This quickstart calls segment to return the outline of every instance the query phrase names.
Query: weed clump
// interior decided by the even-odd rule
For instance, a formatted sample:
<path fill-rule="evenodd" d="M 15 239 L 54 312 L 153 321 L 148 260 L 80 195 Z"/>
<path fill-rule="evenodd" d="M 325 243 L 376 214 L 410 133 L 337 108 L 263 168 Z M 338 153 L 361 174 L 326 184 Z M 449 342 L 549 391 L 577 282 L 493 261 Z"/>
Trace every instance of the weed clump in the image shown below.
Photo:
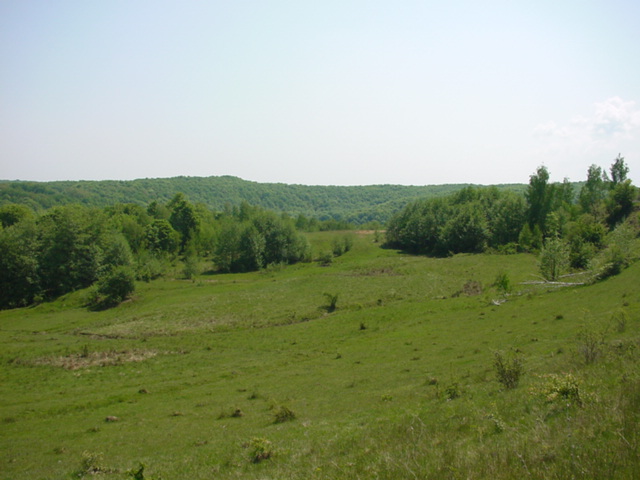
<path fill-rule="evenodd" d="M 517 387 L 521 376 L 524 370 L 522 357 L 516 354 L 510 356 L 512 358 L 506 358 L 501 352 L 495 352 L 494 357 L 494 367 L 497 379 L 506 389 L 512 389 Z"/>
<path fill-rule="evenodd" d="M 86 475 L 97 475 L 103 473 L 108 473 L 109 469 L 106 468 L 103 463 L 103 454 L 86 451 L 82 452 L 82 456 L 80 468 L 77 472 L 76 477 L 82 477 Z"/>
<path fill-rule="evenodd" d="M 135 480 L 154 480 L 149 477 L 145 477 L 144 473 L 144 469 L 146 468 L 144 464 L 140 463 L 138 468 L 136 469 L 131 469 L 126 472 L 129 477 Z"/>
<path fill-rule="evenodd" d="M 274 422 L 276 424 L 294 420 L 296 417 L 294 412 L 285 406 L 281 406 L 274 414 Z"/>
<path fill-rule="evenodd" d="M 454 383 L 446 387 L 445 392 L 444 392 L 447 400 L 453 400 L 460 397 L 462 393 L 458 384 L 459 383 Z"/>
<path fill-rule="evenodd" d="M 274 450 L 271 442 L 264 438 L 258 437 L 254 437 L 244 446 L 250 448 L 249 458 L 252 463 L 258 463 L 264 460 L 271 458 L 274 454 Z"/>
<path fill-rule="evenodd" d="M 581 394 L 578 380 L 569 372 L 564 374 L 552 374 L 544 375 L 545 382 L 537 388 L 532 389 L 531 393 L 543 397 L 546 403 L 566 402 L 567 406 L 575 405 L 579 406 L 583 406 L 583 400 Z"/>

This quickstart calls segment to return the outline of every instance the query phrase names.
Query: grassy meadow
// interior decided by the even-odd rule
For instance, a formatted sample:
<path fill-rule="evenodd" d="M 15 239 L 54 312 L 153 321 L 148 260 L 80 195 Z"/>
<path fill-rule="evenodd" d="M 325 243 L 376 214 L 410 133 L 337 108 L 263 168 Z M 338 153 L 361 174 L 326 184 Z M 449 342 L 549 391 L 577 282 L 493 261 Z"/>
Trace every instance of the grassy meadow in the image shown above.
<path fill-rule="evenodd" d="M 412 256 L 378 246 L 372 233 L 310 233 L 315 252 L 330 250 L 333 239 L 351 234 L 354 247 L 325 267 L 317 262 L 272 268 L 248 274 L 202 274 L 190 281 L 175 277 L 138 284 L 135 298 L 107 311 L 89 311 L 84 305 L 87 293 L 78 291 L 37 307 L 0 311 L 0 479 L 132 478 L 161 479 L 247 479 L 574 478 L 640 478 L 640 262 L 595 285 L 559 288 L 522 283 L 537 279 L 537 261 L 533 255 L 458 255 L 447 258 Z M 494 284 L 499 276 L 510 281 L 508 294 Z M 509 389 L 500 380 L 510 375 L 518 384 Z M 495 359 L 503 360 L 505 371 L 498 377 Z"/>

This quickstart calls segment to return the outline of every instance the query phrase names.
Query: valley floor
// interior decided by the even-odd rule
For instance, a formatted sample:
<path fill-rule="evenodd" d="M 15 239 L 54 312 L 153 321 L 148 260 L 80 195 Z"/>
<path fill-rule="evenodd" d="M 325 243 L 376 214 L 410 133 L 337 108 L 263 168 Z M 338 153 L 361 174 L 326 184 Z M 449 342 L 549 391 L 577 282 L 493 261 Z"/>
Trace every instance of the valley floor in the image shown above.
<path fill-rule="evenodd" d="M 360 232 L 352 250 L 326 266 L 307 264 L 273 268 L 250 274 L 202 275 L 194 280 L 165 279 L 139 285 L 135 298 L 113 309 L 93 313 L 83 306 L 85 292 L 76 292 L 38 307 L 0 312 L 0 478 L 15 479 L 106 478 L 205 479 L 222 478 L 361 479 L 452 478 L 640 478 L 640 262 L 607 280 L 588 286 L 556 288 L 523 284 L 537 274 L 536 259 L 530 255 L 459 255 L 448 258 L 418 257 L 380 248 L 371 233 Z M 512 287 L 508 295 L 498 290 L 493 281 L 506 275 Z M 331 232 L 313 235 L 314 243 L 331 242 Z M 515 376 L 517 385 L 504 386 L 507 375 Z"/>

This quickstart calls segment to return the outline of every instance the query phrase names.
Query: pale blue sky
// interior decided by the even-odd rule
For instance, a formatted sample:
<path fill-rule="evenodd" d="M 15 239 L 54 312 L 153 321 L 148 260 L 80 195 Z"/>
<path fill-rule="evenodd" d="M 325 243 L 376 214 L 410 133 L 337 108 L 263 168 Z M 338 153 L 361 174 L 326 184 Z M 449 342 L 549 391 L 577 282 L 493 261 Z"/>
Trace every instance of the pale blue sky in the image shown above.
<path fill-rule="evenodd" d="M 477 183 L 526 183 L 539 164 L 548 166 L 553 180 L 584 180 L 590 163 L 608 168 L 619 152 L 625 157 L 634 180 L 640 177 L 640 4 L 637 0 L 569 1 L 309 1 L 196 1 L 0 0 L 0 180 L 129 179 L 151 177 L 233 175 L 253 181 L 337 185 Z"/>

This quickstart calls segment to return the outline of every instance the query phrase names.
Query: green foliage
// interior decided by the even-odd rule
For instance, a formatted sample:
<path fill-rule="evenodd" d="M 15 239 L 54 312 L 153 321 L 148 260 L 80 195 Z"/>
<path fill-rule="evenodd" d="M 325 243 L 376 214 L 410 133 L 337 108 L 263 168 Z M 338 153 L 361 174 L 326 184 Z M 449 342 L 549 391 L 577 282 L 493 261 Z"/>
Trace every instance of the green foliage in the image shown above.
<path fill-rule="evenodd" d="M 497 248 L 502 244 L 516 241 L 524 221 L 524 204 L 522 199 L 509 192 L 503 192 L 495 188 L 476 188 L 468 187 L 449 197 L 416 201 L 410 204 L 392 218 L 387 225 L 387 246 L 404 249 L 409 252 L 441 255 L 466 252 L 474 253 L 483 251 L 489 246 Z"/>
<path fill-rule="evenodd" d="M 532 230 L 528 223 L 525 223 L 522 228 L 519 234 L 518 241 L 519 246 L 522 251 L 531 253 L 539 250 L 542 246 L 543 242 L 542 233 L 537 223 Z"/>
<path fill-rule="evenodd" d="M 230 176 L 215 177 L 178 177 L 163 179 L 141 179 L 130 181 L 86 181 L 40 182 L 8 181 L 0 182 L 0 206 L 10 203 L 23 204 L 36 211 L 41 211 L 58 205 L 77 204 L 99 207 L 129 202 L 148 207 L 147 211 L 152 218 L 168 220 L 171 213 L 165 206 L 180 191 L 195 204 L 202 203 L 212 210 L 222 212 L 237 209 L 243 201 L 261 208 L 276 211 L 286 211 L 295 218 L 302 214 L 305 218 L 297 228 L 302 231 L 339 230 L 376 221 L 384 225 L 393 214 L 410 202 L 419 198 L 446 196 L 465 187 L 461 185 L 403 186 L 397 185 L 347 186 L 315 186 L 257 183 Z M 523 191 L 523 185 L 500 185 L 501 190 Z"/>
<path fill-rule="evenodd" d="M 554 281 L 558 280 L 560 276 L 566 272 L 569 266 L 570 252 L 567 244 L 564 240 L 557 238 L 548 238 L 545 242 L 540 254 L 539 261 L 539 267 L 541 275 L 548 281 Z"/>
<path fill-rule="evenodd" d="M 38 262 L 38 245 L 36 225 L 32 222 L 22 222 L 0 230 L 0 308 L 14 308 L 28 305 L 34 302 L 40 295 L 41 289 Z"/>
<path fill-rule="evenodd" d="M 183 261 L 183 274 L 185 279 L 191 280 L 200 273 L 200 266 L 199 261 L 197 255 L 191 254 L 185 257 Z"/>
<path fill-rule="evenodd" d="M 617 185 L 627 181 L 627 176 L 629 172 L 629 168 L 625 163 L 624 158 L 619 154 L 610 168 L 611 177 L 611 181 L 614 186 L 618 186 Z"/>
<path fill-rule="evenodd" d="M 596 254 L 604 245 L 607 230 L 604 224 L 600 222 L 591 214 L 583 214 L 574 222 L 568 228 L 567 240 L 570 246 L 570 263 L 573 268 L 588 268 L 592 260 Z"/>
<path fill-rule="evenodd" d="M 567 406 L 575 405 L 580 407 L 583 406 L 583 400 L 580 391 L 580 385 L 575 376 L 569 373 L 561 374 L 546 374 L 541 376 L 544 380 L 542 384 L 531 390 L 532 394 L 540 396 L 548 403 L 560 403 Z"/>
<path fill-rule="evenodd" d="M 134 480 L 153 480 L 153 479 L 144 475 L 144 471 L 146 467 L 144 464 L 140 463 L 138 468 L 136 470 L 135 468 L 131 469 L 126 472 L 128 476 Z"/>
<path fill-rule="evenodd" d="M 74 290 L 88 287 L 99 277 L 103 256 L 102 246 L 105 242 L 104 221 L 100 211 L 74 206 L 54 208 L 38 219 L 39 247 L 38 258 L 41 286 L 45 296 L 51 298 Z"/>
<path fill-rule="evenodd" d="M 597 360 L 602 354 L 603 347 L 605 342 L 605 330 L 597 330 L 592 326 L 584 324 L 577 336 L 578 351 L 586 364 L 591 364 L 597 361 Z"/>
<path fill-rule="evenodd" d="M 630 224 L 624 223 L 615 228 L 612 232 L 608 234 L 605 240 L 606 248 L 595 257 L 594 262 L 594 268 L 599 276 L 603 278 L 619 274 L 622 270 L 630 265 L 636 259 L 638 255 L 636 250 L 635 241 L 637 234 L 634 227 Z"/>
<path fill-rule="evenodd" d="M 493 284 L 498 290 L 501 294 L 507 294 L 511 292 L 512 287 L 510 278 L 506 272 L 502 272 L 497 275 Z"/>
<path fill-rule="evenodd" d="M 0 206 L 0 227 L 7 228 L 22 221 L 29 220 L 33 220 L 35 217 L 34 213 L 30 208 L 25 205 L 19 204 L 13 204 L 11 203 Z"/>
<path fill-rule="evenodd" d="M 456 212 L 445 224 L 441 231 L 442 248 L 446 249 L 453 253 L 467 252 L 476 253 L 484 251 L 490 236 L 488 222 L 482 207 L 479 203 L 466 203 L 459 207 Z"/>
<path fill-rule="evenodd" d="M 77 473 L 77 477 L 82 477 L 85 475 L 98 475 L 103 473 L 107 473 L 110 471 L 103 465 L 103 459 L 104 455 L 101 453 L 96 453 L 88 451 L 84 451 L 82 454 L 80 469 Z"/>
<path fill-rule="evenodd" d="M 223 217 L 218 223 L 216 243 L 214 257 L 220 270 L 229 272 L 243 272 L 259 270 L 273 264 L 287 263 L 291 264 L 308 259 L 310 255 L 310 247 L 305 237 L 296 231 L 293 220 L 246 205 L 236 217 Z"/>
<path fill-rule="evenodd" d="M 271 458 L 274 454 L 274 448 L 271 441 L 261 437 L 255 437 L 250 440 L 247 446 L 250 450 L 249 456 L 251 463 L 259 463 L 264 460 Z"/>
<path fill-rule="evenodd" d="M 176 253 L 180 244 L 180 237 L 167 220 L 155 220 L 150 224 L 146 226 L 145 233 L 145 245 L 151 252 L 171 254 Z"/>
<path fill-rule="evenodd" d="M 607 188 L 606 182 L 607 182 L 606 172 L 603 172 L 599 166 L 595 165 L 591 165 L 588 170 L 587 175 L 587 180 L 580 192 L 579 198 L 579 202 L 584 212 L 597 214 L 599 206 L 606 196 Z"/>
<path fill-rule="evenodd" d="M 447 400 L 453 400 L 458 398 L 461 397 L 462 393 L 460 387 L 458 383 L 452 383 L 446 387 L 444 393 Z"/>
<path fill-rule="evenodd" d="M 128 267 L 120 266 L 114 268 L 102 277 L 97 283 L 95 291 L 96 294 L 91 301 L 92 307 L 97 308 L 109 308 L 117 305 L 131 296 L 135 290 L 135 275 L 132 269 Z"/>
<path fill-rule="evenodd" d="M 511 352 L 513 353 L 508 358 L 500 352 L 495 352 L 494 357 L 494 368 L 498 382 L 502 384 L 505 389 L 513 389 L 518 386 L 520 378 L 524 371 L 524 363 L 520 354 Z"/>
<path fill-rule="evenodd" d="M 548 215 L 552 210 L 554 199 L 554 186 L 549 184 L 549 173 L 546 167 L 542 166 L 537 169 L 536 173 L 530 176 L 529 185 L 525 194 L 528 206 L 527 215 L 527 219 L 530 227 L 538 226 L 542 232 L 546 232 L 546 220 Z"/>
<path fill-rule="evenodd" d="M 200 220 L 193 205 L 189 203 L 182 193 L 177 193 L 169 203 L 168 207 L 171 213 L 169 218 L 169 222 L 175 231 L 180 234 L 181 242 L 181 250 L 184 251 L 188 243 L 194 236 L 198 230 L 200 225 Z"/>
<path fill-rule="evenodd" d="M 630 180 L 625 180 L 615 184 L 610 191 L 606 204 L 607 218 L 607 223 L 611 229 L 619 224 L 630 215 L 633 210 L 634 202 L 637 195 L 637 189 L 632 185 Z"/>
<path fill-rule="evenodd" d="M 337 294 L 325 293 L 324 295 L 327 300 L 327 305 L 324 307 L 328 313 L 331 313 L 335 311 L 337 307 L 338 297 L 339 299 L 339 294 Z"/>
<path fill-rule="evenodd" d="M 334 238 L 332 242 L 332 252 L 335 257 L 338 257 L 351 250 L 353 243 L 353 237 L 350 235 L 346 235 Z"/>

